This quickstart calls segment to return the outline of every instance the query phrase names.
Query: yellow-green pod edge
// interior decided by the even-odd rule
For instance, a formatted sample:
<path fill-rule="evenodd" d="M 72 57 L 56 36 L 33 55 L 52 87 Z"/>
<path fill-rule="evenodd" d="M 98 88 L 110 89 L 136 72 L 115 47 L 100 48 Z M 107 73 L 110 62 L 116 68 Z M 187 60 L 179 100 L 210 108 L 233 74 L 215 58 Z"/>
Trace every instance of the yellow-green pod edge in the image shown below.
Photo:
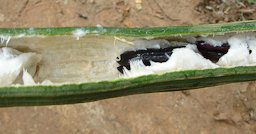
<path fill-rule="evenodd" d="M 86 83 L 72 84 L 56 85 L 48 86 L 44 85 L 30 86 L 20 86 L 0 87 L 0 107 L 23 106 L 54 105 L 79 103 L 95 101 L 110 98 L 138 94 L 158 92 L 164 92 L 177 91 L 207 87 L 224 84 L 237 82 L 252 81 L 256 80 L 256 66 L 239 66 L 241 67 L 227 68 L 223 68 L 200 70 L 191 70 L 187 71 L 171 72 L 163 74 L 157 74 L 137 77 L 135 78 L 121 79 L 110 81 L 90 82 Z M 106 27 L 102 28 L 96 27 L 84 27 L 78 29 L 86 30 L 88 35 L 103 36 L 133 37 L 148 38 L 157 38 L 173 36 L 196 35 L 221 35 L 227 33 L 236 33 L 252 31 L 256 31 L 256 21 L 247 21 L 245 22 L 240 22 L 220 24 L 212 24 L 192 26 L 155 27 L 153 28 L 118 28 Z M 72 32 L 78 28 L 68 27 L 66 28 L 0 28 L 0 35 L 3 36 L 20 36 L 18 35 L 34 37 L 35 36 L 53 36 L 65 36 L 69 35 L 72 36 Z"/>

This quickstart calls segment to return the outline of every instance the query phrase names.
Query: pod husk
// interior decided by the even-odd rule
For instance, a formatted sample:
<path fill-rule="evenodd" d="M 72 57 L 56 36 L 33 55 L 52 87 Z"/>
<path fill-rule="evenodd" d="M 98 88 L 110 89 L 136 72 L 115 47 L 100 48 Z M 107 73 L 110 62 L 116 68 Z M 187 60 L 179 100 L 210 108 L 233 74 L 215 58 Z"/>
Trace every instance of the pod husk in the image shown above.
<path fill-rule="evenodd" d="M 92 82 L 86 83 L 57 85 L 47 86 L 43 85 L 31 86 L 20 86 L 0 87 L 0 107 L 21 106 L 50 105 L 69 104 L 87 102 L 110 98 L 135 94 L 158 92 L 165 92 L 186 90 L 212 86 L 230 83 L 256 80 L 256 66 L 247 66 L 245 67 L 223 68 L 200 70 L 193 70 L 167 73 L 159 75 L 150 75 L 138 77 L 136 78 L 122 79 L 110 81 Z M 256 21 L 251 21 L 247 22 L 241 22 L 221 24 L 190 26 L 161 27 L 151 28 L 113 28 L 91 27 L 79 28 L 87 31 L 87 34 L 100 37 L 105 36 L 131 37 L 150 38 L 161 38 L 173 36 L 195 35 L 221 35 L 227 33 L 235 33 L 252 31 L 256 31 Z M 65 36 L 69 35 L 72 36 L 72 32 L 78 28 L 17 28 L 13 29 L 3 28 L 0 31 L 0 35 L 5 36 L 19 37 L 21 38 L 25 36 L 31 37 L 38 36 L 45 36 L 46 39 L 49 36 Z"/>

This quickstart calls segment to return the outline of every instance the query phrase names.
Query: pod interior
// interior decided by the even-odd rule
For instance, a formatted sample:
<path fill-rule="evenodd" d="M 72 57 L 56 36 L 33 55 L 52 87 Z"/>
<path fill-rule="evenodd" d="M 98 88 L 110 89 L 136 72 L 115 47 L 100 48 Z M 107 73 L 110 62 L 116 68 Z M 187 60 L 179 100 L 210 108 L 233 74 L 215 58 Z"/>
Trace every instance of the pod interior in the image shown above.
<path fill-rule="evenodd" d="M 152 74 L 162 74 L 168 72 L 172 72 L 188 70 L 196 70 L 220 68 L 221 67 L 227 68 L 239 66 L 252 66 L 256 64 L 256 32 L 245 32 L 243 33 L 230 33 L 222 35 L 214 35 L 203 36 L 199 35 L 189 36 L 174 36 L 159 38 L 150 38 L 120 37 L 97 35 L 92 35 L 80 36 L 78 32 L 73 36 L 69 35 L 55 36 L 31 36 L 13 37 L 1 36 L 0 65 L 0 86 L 19 85 L 50 84 L 79 83 L 112 80 L 123 78 Z"/>

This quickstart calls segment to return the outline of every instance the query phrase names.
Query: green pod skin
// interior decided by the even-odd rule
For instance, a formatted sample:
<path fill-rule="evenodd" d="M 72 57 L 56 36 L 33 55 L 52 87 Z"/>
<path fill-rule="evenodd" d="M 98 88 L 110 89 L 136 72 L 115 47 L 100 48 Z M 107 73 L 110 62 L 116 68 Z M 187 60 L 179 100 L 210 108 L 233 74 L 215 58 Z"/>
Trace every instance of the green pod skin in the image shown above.
<path fill-rule="evenodd" d="M 256 66 L 247 66 L 245 67 L 223 68 L 200 70 L 193 70 L 167 73 L 159 75 L 150 75 L 133 78 L 110 81 L 93 82 L 76 84 L 55 85 L 49 86 L 40 85 L 36 86 L 20 86 L 0 87 L 0 107 L 21 106 L 50 105 L 69 104 L 87 102 L 110 98 L 135 94 L 176 91 L 206 87 L 230 83 L 256 80 Z M 251 21 L 247 22 L 241 22 L 222 24 L 191 26 L 162 27 L 150 28 L 104 28 L 94 27 L 80 28 L 86 30 L 88 34 L 100 36 L 138 37 L 153 38 L 190 35 L 219 35 L 227 33 L 256 31 L 256 21 Z M 7 36 L 17 36 L 21 35 L 28 36 L 43 36 L 68 35 L 72 35 L 72 32 L 77 28 L 36 28 L 32 29 L 20 28 L 14 29 L 2 28 L 0 31 L 0 35 Z"/>

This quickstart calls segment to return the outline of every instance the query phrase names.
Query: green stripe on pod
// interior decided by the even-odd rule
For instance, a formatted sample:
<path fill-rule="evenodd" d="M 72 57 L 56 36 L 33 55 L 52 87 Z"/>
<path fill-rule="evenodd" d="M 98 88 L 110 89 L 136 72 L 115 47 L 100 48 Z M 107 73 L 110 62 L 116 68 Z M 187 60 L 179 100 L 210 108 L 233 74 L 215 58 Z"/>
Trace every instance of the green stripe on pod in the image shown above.
<path fill-rule="evenodd" d="M 159 75 L 150 75 L 133 78 L 120 79 L 111 81 L 92 82 L 75 84 L 70 84 L 46 86 L 42 85 L 34 86 L 20 86 L 0 87 L 0 107 L 21 106 L 48 105 L 69 104 L 94 101 L 104 99 L 135 94 L 139 94 L 157 92 L 163 92 L 176 91 L 206 87 L 236 82 L 251 81 L 256 80 L 256 66 L 247 66 L 245 67 L 223 68 L 200 70 L 192 70 L 175 72 L 171 72 Z M 17 28 L 13 29 L 9 28 L 0 28 L 0 35 L 4 36 L 21 37 L 46 36 L 63 36 L 72 35 L 76 29 L 81 29 L 86 32 L 86 34 L 96 35 L 134 37 L 150 37 L 155 38 L 172 36 L 195 35 L 211 35 L 238 32 L 256 31 L 256 21 L 249 21 L 247 22 L 240 22 L 221 24 L 190 26 L 163 27 L 145 28 L 119 28 L 95 27 L 73 28 Z"/>
<path fill-rule="evenodd" d="M 178 35 L 176 36 L 183 35 L 206 34 L 221 34 L 233 32 L 238 32 L 255 31 L 256 29 L 256 22 L 254 21 L 247 21 L 243 22 L 238 22 L 219 24 L 195 25 L 197 26 L 184 26 L 164 27 L 142 28 L 125 28 L 103 27 L 80 27 L 74 28 L 76 27 L 54 28 L 0 28 L 0 35 L 9 36 L 17 36 L 21 35 L 30 36 L 40 36 L 38 35 L 45 36 L 68 35 L 72 35 L 73 31 L 77 29 L 80 29 L 86 31 L 88 35 L 89 34 L 105 35 L 110 36 L 122 36 L 141 37 L 145 37 L 149 36 L 156 37 L 163 37 L 173 35 Z"/>

